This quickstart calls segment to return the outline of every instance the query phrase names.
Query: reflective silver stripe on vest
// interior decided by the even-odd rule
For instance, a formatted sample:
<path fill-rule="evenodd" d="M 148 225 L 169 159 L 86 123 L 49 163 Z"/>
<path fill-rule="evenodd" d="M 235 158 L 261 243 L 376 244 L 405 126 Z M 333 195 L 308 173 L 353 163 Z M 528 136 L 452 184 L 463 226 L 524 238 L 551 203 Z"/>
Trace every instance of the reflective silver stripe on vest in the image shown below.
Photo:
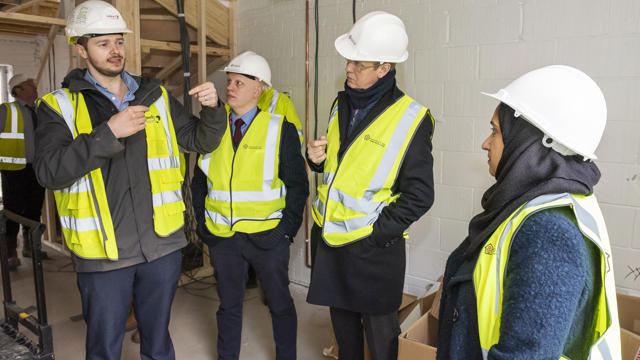
<path fill-rule="evenodd" d="M 59 216 L 62 228 L 78 232 L 89 231 L 100 231 L 100 222 L 98 218 L 94 217 L 82 218 L 78 218 L 67 216 Z"/>
<path fill-rule="evenodd" d="M 182 200 L 182 194 L 180 189 L 172 190 L 159 193 L 152 194 L 153 207 L 158 207 L 170 203 L 178 202 Z"/>
<path fill-rule="evenodd" d="M 234 223 L 245 220 L 258 221 L 268 220 L 281 219 L 283 211 L 281 209 L 274 212 L 265 218 L 257 217 L 244 217 L 234 218 Z"/>
<path fill-rule="evenodd" d="M 18 109 L 15 102 L 8 104 L 10 105 L 12 109 L 11 114 L 11 133 L 17 133 L 18 131 Z"/>
<path fill-rule="evenodd" d="M 335 172 L 324 172 L 323 175 L 323 183 L 329 185 L 330 185 L 333 180 L 334 176 L 335 176 Z"/>
<path fill-rule="evenodd" d="M 170 156 L 174 154 L 173 147 L 171 139 L 171 135 L 167 112 L 167 106 L 162 93 L 160 96 L 154 103 L 160 115 L 165 133 L 166 138 L 169 152 Z M 176 168 L 180 168 L 179 158 L 174 157 L 170 160 L 174 163 L 172 167 Z"/>
<path fill-rule="evenodd" d="M 174 156 L 169 157 L 155 158 L 148 158 L 148 166 L 149 170 L 160 170 L 172 168 L 175 168 L 174 164 L 179 163 L 179 158 Z"/>
<path fill-rule="evenodd" d="M 68 187 L 58 190 L 54 190 L 54 192 L 61 193 L 68 193 L 66 194 L 75 193 L 90 192 L 90 189 L 89 182 L 86 177 L 81 177 Z"/>
<path fill-rule="evenodd" d="M 275 159 L 277 146 L 279 125 L 280 124 L 281 116 L 276 114 L 271 114 L 267 131 L 263 167 L 263 190 L 267 190 L 271 188 L 275 174 Z"/>
<path fill-rule="evenodd" d="M 26 158 L 22 158 L 6 157 L 0 157 L 0 162 L 5 163 L 22 164 L 26 164 Z"/>
<path fill-rule="evenodd" d="M 332 114 L 331 112 L 330 119 L 328 124 L 328 128 L 330 127 L 332 123 L 338 112 L 338 106 L 336 105 L 333 109 Z"/>
<path fill-rule="evenodd" d="M 76 136 L 74 133 L 74 111 L 72 103 L 70 98 L 66 91 L 62 89 L 56 89 L 52 94 L 56 99 L 60 108 L 62 114 L 61 114 L 67 125 L 74 139 Z"/>
<path fill-rule="evenodd" d="M 272 96 L 271 102 L 268 111 L 270 113 L 274 113 L 276 108 L 279 96 L 279 92 L 278 91 L 274 89 Z"/>
<path fill-rule="evenodd" d="M 231 227 L 231 223 L 230 219 L 218 213 L 208 210 L 205 209 L 207 218 L 209 218 L 213 223 L 226 226 Z"/>
<path fill-rule="evenodd" d="M 24 133 L 0 133 L 0 139 L 24 139 Z"/>
<path fill-rule="evenodd" d="M 231 227 L 232 225 L 230 219 L 218 213 L 209 210 L 205 210 L 207 217 L 214 223 L 220 225 Z M 246 217 L 234 218 L 234 223 L 245 220 L 256 221 L 270 220 L 281 219 L 283 212 L 282 210 L 277 210 L 265 218 L 251 217 Z"/>
<path fill-rule="evenodd" d="M 267 201 L 278 200 L 286 195 L 286 186 L 282 186 L 275 189 L 270 189 L 259 191 L 233 191 L 233 202 L 263 201 Z M 231 202 L 231 195 L 228 191 L 214 190 L 209 189 L 209 197 L 214 200 L 227 202 Z"/>
<path fill-rule="evenodd" d="M 323 227 L 323 231 L 326 233 L 346 233 L 360 229 L 373 224 L 377 219 L 380 213 L 376 213 L 372 214 L 368 214 L 357 218 L 350 219 L 345 221 L 325 221 Z"/>
<path fill-rule="evenodd" d="M 370 201 L 359 199 L 338 190 L 334 191 L 333 190 L 329 192 L 328 199 L 341 203 L 345 207 L 354 211 L 366 214 L 380 213 L 382 209 L 388 205 L 386 202 L 380 202 Z"/>
<path fill-rule="evenodd" d="M 377 218 L 382 209 L 388 205 L 386 202 L 377 202 L 373 200 L 375 194 L 382 189 L 402 148 L 402 146 L 414 120 L 419 113 L 423 106 L 413 100 L 404 113 L 390 140 L 381 160 L 371 181 L 362 199 L 358 199 L 335 188 L 330 188 L 327 198 L 340 203 L 345 207 L 357 212 L 363 213 L 368 215 L 357 218 L 350 219 L 342 221 L 343 225 L 339 225 L 338 222 L 332 222 L 327 229 L 326 219 L 324 233 L 343 232 L 347 229 L 351 229 L 356 230 L 364 226 L 371 225 Z M 328 178 L 333 178 L 330 174 Z"/>
<path fill-rule="evenodd" d="M 607 337 L 606 336 L 602 336 L 602 337 L 597 345 L 595 349 L 599 352 L 602 359 L 607 360 L 615 360 L 617 359 L 613 359 L 609 345 L 607 341 Z M 609 328 L 605 333 L 609 332 L 610 328 Z M 593 351 L 593 347 L 592 350 L 590 351 Z"/>
<path fill-rule="evenodd" d="M 314 205 L 318 212 L 324 216 L 325 212 L 325 204 L 321 201 L 319 197 L 316 197 L 316 199 L 314 203 Z"/>

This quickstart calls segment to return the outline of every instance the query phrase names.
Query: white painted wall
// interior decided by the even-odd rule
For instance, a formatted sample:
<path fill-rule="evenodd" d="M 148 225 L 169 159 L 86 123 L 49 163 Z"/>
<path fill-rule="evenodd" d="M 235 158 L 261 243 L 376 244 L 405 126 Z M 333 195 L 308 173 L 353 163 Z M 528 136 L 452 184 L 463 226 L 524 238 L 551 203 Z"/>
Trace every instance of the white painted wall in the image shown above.
<path fill-rule="evenodd" d="M 5 64 L 13 65 L 14 74 L 21 73 L 30 78 L 35 78 L 39 67 L 40 63 L 47 41 L 46 36 L 39 36 L 35 38 L 21 37 L 12 37 L 11 36 L 0 36 L 0 63 Z M 60 87 L 61 82 L 68 71 L 69 61 L 68 48 L 65 36 L 57 36 L 54 43 L 55 59 L 50 55 L 49 62 L 45 67 L 38 86 L 39 95 L 42 96 L 53 90 Z"/>
<path fill-rule="evenodd" d="M 580 68 L 595 79 L 604 91 L 609 109 L 609 121 L 598 154 L 598 164 L 603 174 L 596 191 L 606 218 L 612 243 L 617 284 L 620 291 L 640 293 L 640 115 L 640 1 L 634 0 L 357 0 L 357 17 L 373 10 L 387 10 L 404 19 L 410 39 L 410 59 L 398 68 L 399 87 L 431 109 L 437 121 L 433 145 L 436 202 L 428 214 L 410 228 L 406 284 L 408 288 L 419 289 L 441 274 L 448 255 L 466 235 L 469 218 L 480 211 L 480 197 L 493 180 L 487 173 L 486 156 L 479 146 L 489 132 L 489 120 L 496 102 L 479 94 L 480 90 L 495 91 L 526 71 L 549 64 L 567 64 Z M 290 92 L 300 116 L 304 117 L 305 2 L 300 0 L 242 0 L 236 2 L 238 52 L 251 49 L 266 57 L 272 67 L 274 87 Z M 344 62 L 333 48 L 333 40 L 351 26 L 351 0 L 322 0 L 319 10 L 320 27 L 319 70 L 319 133 L 325 132 L 330 104 L 344 81 Z M 300 283 L 309 283 L 309 271 L 304 265 L 303 237 L 300 233 L 292 250 L 291 279 Z M 313 70 L 314 34 L 311 27 L 311 65 Z M 310 20 L 313 27 L 313 0 Z"/>

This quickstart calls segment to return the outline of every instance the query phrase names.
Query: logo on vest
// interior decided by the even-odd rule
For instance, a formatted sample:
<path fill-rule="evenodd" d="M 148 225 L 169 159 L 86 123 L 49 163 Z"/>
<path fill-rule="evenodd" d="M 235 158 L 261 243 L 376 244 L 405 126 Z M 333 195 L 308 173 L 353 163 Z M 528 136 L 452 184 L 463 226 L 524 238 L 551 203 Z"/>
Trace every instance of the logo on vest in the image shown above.
<path fill-rule="evenodd" d="M 490 255 L 494 255 L 495 253 L 495 247 L 491 244 L 487 244 L 484 249 L 485 254 Z"/>
<path fill-rule="evenodd" d="M 366 134 L 364 137 L 364 140 L 367 141 L 371 142 L 381 147 L 386 147 L 386 145 L 385 143 L 378 140 L 372 138 L 370 135 Z"/>
<path fill-rule="evenodd" d="M 262 148 L 262 146 L 254 146 L 246 144 L 244 144 L 243 147 L 246 150 L 261 150 Z"/>

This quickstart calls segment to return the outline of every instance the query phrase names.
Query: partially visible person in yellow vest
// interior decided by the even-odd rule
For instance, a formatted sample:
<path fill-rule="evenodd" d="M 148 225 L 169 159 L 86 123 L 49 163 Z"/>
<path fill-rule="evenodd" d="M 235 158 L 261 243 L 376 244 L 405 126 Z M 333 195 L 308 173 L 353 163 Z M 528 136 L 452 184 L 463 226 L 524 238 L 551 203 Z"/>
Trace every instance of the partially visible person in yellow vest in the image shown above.
<path fill-rule="evenodd" d="M 0 176 L 2 180 L 2 197 L 4 208 L 34 221 L 40 221 L 42 205 L 44 198 L 44 189 L 37 181 L 32 165 L 34 158 L 34 133 L 37 122 L 37 117 L 34 110 L 35 102 L 38 97 L 38 90 L 34 80 L 26 77 L 22 74 L 15 74 L 9 82 L 9 90 L 16 101 L 0 104 Z M 7 219 L 7 242 L 9 254 L 8 266 L 10 270 L 15 270 L 21 263 L 17 253 L 17 237 L 19 229 L 19 224 Z M 31 257 L 31 246 L 30 229 L 22 228 L 23 245 L 22 252 L 23 257 Z M 42 250 L 42 258 L 46 259 L 49 255 Z"/>
<path fill-rule="evenodd" d="M 406 267 L 405 241 L 409 226 L 426 213 L 433 203 L 433 158 L 431 154 L 434 121 L 428 109 L 396 87 L 396 65 L 408 59 L 408 39 L 403 22 L 397 16 L 381 11 L 374 11 L 360 18 L 349 32 L 335 39 L 335 48 L 345 60 L 346 81 L 331 107 L 327 135 L 306 144 L 309 168 L 323 174 L 312 209 L 314 224 L 311 234 L 312 264 L 311 281 L 307 299 L 310 303 L 330 307 L 331 319 L 338 344 L 340 359 L 363 359 L 363 327 L 372 359 L 397 359 L 399 327 L 397 311 L 401 303 Z"/>
<path fill-rule="evenodd" d="M 126 59 L 124 33 L 131 33 L 121 15 L 111 4 L 102 1 L 90 0 L 78 5 L 67 18 L 66 35 L 80 56 L 86 61 L 87 69 L 74 69 L 66 76 L 60 89 L 44 96 L 38 104 L 39 125 L 36 132 L 36 157 L 34 167 L 40 183 L 53 190 L 65 240 L 72 255 L 82 302 L 84 318 L 87 324 L 86 359 L 120 359 L 126 320 L 132 298 L 141 338 L 140 352 L 143 359 L 174 359 L 175 355 L 168 329 L 171 305 L 180 275 L 181 250 L 186 244 L 181 186 L 183 178 L 180 168 L 178 145 L 189 151 L 208 152 L 216 149 L 226 126 L 226 118 L 213 110 L 219 103 L 213 83 L 201 84 L 190 91 L 203 105 L 199 120 L 186 113 L 178 101 L 170 96 L 158 80 L 131 75 L 124 70 Z"/>
<path fill-rule="evenodd" d="M 198 234 L 209 247 L 211 263 L 215 270 L 216 288 L 221 302 L 217 312 L 218 334 L 217 352 L 220 359 L 239 359 L 241 347 L 242 311 L 249 266 L 254 268 L 260 281 L 272 319 L 276 359 L 296 360 L 297 318 L 295 307 L 290 293 L 288 276 L 289 248 L 301 224 L 306 200 L 309 193 L 308 182 L 296 127 L 283 116 L 261 110 L 257 105 L 260 94 L 270 83 L 270 74 L 265 58 L 252 52 L 246 52 L 234 58 L 223 70 L 227 73 L 226 106 L 216 109 L 228 119 L 226 130 L 220 145 L 215 151 L 204 154 L 199 159 L 192 185 L 195 215 L 198 221 Z"/>
<path fill-rule="evenodd" d="M 302 125 L 296 112 L 294 104 L 288 96 L 284 93 L 279 91 L 272 87 L 269 87 L 263 91 L 259 98 L 257 106 L 263 111 L 270 113 L 273 113 L 281 115 L 285 117 L 287 121 L 295 125 L 301 144 L 305 141 L 304 140 Z"/>
<path fill-rule="evenodd" d="M 481 146 L 488 152 L 489 173 L 497 180 L 482 196 L 483 211 L 471 220 L 467 237 L 448 259 L 445 271 L 439 321 L 438 359 L 446 360 L 549 359 L 580 360 L 621 360 L 620 338 L 612 255 L 606 226 L 593 189 L 600 178 L 595 152 L 605 127 L 607 113 L 605 99 L 598 85 L 586 74 L 570 66 L 552 65 L 526 73 L 496 93 L 487 95 L 499 101 L 490 123 L 492 131 Z"/>

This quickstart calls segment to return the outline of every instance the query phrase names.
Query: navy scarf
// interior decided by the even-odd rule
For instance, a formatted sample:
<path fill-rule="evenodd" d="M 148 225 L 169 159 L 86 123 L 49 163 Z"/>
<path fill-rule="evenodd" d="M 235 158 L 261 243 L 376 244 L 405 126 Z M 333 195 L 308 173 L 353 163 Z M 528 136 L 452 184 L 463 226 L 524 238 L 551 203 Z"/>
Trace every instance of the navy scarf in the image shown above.
<path fill-rule="evenodd" d="M 366 89 L 353 89 L 348 86 L 345 79 L 344 88 L 348 96 L 352 110 L 355 109 L 364 109 L 380 100 L 383 96 L 395 86 L 395 78 L 396 72 L 394 68 L 385 75 L 385 76 L 381 78 L 372 86 Z"/>

